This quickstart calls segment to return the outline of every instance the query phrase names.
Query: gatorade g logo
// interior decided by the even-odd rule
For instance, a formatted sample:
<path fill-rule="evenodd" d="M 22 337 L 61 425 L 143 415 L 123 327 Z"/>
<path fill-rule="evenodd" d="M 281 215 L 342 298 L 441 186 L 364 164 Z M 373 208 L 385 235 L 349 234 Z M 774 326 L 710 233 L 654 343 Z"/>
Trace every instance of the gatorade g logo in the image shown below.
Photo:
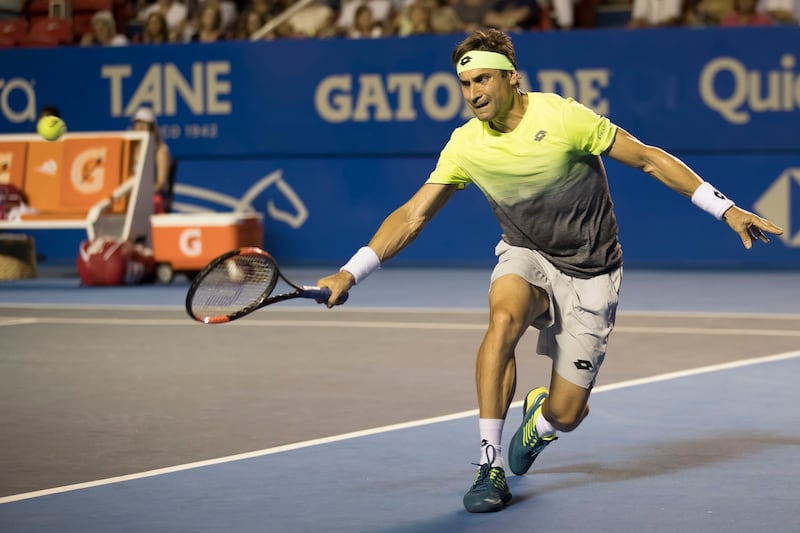
<path fill-rule="evenodd" d="M 198 257 L 202 252 L 201 230 L 198 228 L 191 228 L 183 231 L 179 238 L 179 248 L 184 255 L 190 257 Z"/>
<path fill-rule="evenodd" d="M 469 63 L 472 59 L 471 57 L 467 55 L 462 58 L 459 63 L 460 63 L 460 66 L 463 66 Z"/>
<path fill-rule="evenodd" d="M 106 160 L 107 152 L 106 148 L 90 148 L 78 154 L 73 161 L 70 170 L 70 179 L 73 186 L 77 191 L 83 194 L 94 194 L 100 191 L 103 187 L 105 179 L 105 174 L 104 161 Z"/>

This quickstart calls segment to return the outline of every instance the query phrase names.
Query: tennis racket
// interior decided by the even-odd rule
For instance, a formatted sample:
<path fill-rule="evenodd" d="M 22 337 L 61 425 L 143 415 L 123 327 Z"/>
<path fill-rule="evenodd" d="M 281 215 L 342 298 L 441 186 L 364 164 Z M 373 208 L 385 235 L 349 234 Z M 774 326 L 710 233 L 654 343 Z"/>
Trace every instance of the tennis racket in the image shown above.
<path fill-rule="evenodd" d="M 185 304 L 187 313 L 195 320 L 208 324 L 217 324 L 229 322 L 271 304 L 296 298 L 307 298 L 322 302 L 327 301 L 331 294 L 330 289 L 311 286 L 299 286 L 290 281 L 281 273 L 275 260 L 268 252 L 256 247 L 244 247 L 226 253 L 212 260 L 194 279 L 188 291 Z M 283 294 L 271 295 L 280 278 L 295 290 Z M 345 293 L 336 304 L 341 304 L 347 300 L 349 294 Z"/>

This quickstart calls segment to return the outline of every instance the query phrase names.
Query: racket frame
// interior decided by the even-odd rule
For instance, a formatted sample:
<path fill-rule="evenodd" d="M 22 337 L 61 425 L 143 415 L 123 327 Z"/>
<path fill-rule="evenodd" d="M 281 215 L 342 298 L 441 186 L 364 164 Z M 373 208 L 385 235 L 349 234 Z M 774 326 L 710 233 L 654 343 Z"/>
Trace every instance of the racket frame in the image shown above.
<path fill-rule="evenodd" d="M 238 319 L 266 306 L 279 302 L 301 297 L 323 302 L 330 298 L 330 289 L 325 288 L 297 285 L 284 276 L 271 254 L 259 247 L 240 247 L 218 256 L 202 269 L 194 279 L 187 293 L 185 304 L 187 313 L 195 320 L 207 324 L 217 324 L 226 323 Z M 233 257 L 241 255 L 257 255 L 263 257 L 270 263 L 276 274 L 260 296 L 254 300 L 252 304 L 230 314 L 210 317 L 199 317 L 192 310 L 192 302 L 194 295 L 207 275 L 220 264 Z M 295 290 L 270 296 L 278 282 L 280 278 Z M 337 303 L 344 303 L 348 297 L 346 293 Z"/>

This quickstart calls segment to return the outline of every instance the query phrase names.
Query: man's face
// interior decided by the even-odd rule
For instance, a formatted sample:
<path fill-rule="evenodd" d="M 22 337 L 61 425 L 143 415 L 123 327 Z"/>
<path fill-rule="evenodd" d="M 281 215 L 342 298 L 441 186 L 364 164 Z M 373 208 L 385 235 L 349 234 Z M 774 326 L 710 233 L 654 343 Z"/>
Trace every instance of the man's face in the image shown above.
<path fill-rule="evenodd" d="M 516 78 L 516 71 L 502 71 L 494 69 L 474 69 L 463 72 L 459 75 L 463 97 L 477 118 L 482 121 L 491 121 L 508 112 L 513 104 L 513 97 L 516 91 L 514 85 Z"/>

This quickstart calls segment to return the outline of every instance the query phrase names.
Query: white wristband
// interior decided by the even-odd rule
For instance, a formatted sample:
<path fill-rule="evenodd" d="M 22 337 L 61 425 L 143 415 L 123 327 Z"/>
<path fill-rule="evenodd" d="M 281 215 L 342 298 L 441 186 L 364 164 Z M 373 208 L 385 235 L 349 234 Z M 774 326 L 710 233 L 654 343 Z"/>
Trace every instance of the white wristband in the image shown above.
<path fill-rule="evenodd" d="M 357 251 L 344 266 L 340 267 L 340 271 L 344 270 L 353 275 L 356 285 L 380 267 L 380 260 L 376 253 L 368 246 L 364 246 Z"/>
<path fill-rule="evenodd" d="M 692 203 L 713 216 L 719 220 L 721 220 L 724 213 L 731 207 L 735 205 L 733 201 L 729 199 L 708 182 L 703 182 L 695 191 L 691 198 Z"/>

